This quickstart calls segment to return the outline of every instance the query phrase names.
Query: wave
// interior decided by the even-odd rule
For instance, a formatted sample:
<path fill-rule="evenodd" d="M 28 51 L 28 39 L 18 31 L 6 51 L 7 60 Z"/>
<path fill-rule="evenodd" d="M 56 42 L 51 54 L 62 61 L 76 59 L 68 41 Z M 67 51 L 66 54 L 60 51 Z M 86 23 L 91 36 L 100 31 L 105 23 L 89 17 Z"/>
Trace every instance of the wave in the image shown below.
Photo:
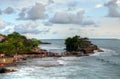
<path fill-rule="evenodd" d="M 59 64 L 60 65 L 65 65 L 66 64 L 65 61 L 61 60 L 57 60 L 57 61 Z"/>
<path fill-rule="evenodd" d="M 103 48 L 100 48 L 104 51 L 103 52 L 93 51 L 96 53 L 89 55 L 92 56 L 107 56 L 118 55 L 114 50 L 107 49 Z"/>
<path fill-rule="evenodd" d="M 83 57 L 76 57 L 72 56 L 74 57 L 62 57 L 58 59 L 60 59 L 66 61 L 78 61 Z"/>
<path fill-rule="evenodd" d="M 120 61 L 118 57 L 115 57 L 119 55 L 116 51 L 108 49 L 102 48 L 101 49 L 105 52 L 99 52 L 95 51 L 95 53 L 90 55 L 90 56 L 94 56 L 98 58 L 95 58 L 99 61 L 104 62 L 109 64 L 116 65 L 120 66 Z"/>
<path fill-rule="evenodd" d="M 120 66 L 120 62 L 115 60 L 110 60 L 102 58 L 100 58 L 96 59 L 102 62 L 108 63 L 114 65 Z"/>

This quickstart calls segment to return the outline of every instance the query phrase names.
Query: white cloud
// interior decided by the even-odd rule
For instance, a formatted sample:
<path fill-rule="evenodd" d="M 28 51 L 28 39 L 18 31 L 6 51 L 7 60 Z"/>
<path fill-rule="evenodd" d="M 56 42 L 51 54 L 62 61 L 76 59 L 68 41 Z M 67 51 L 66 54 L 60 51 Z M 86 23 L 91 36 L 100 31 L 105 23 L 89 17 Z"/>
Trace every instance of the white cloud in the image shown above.
<path fill-rule="evenodd" d="M 45 13 L 45 6 L 44 5 L 40 3 L 36 3 L 33 7 L 32 5 L 32 8 L 29 9 L 23 8 L 19 14 L 19 18 L 16 19 L 23 20 L 37 20 L 46 18 L 47 15 Z"/>
<path fill-rule="evenodd" d="M 48 5 L 55 3 L 54 2 L 54 0 L 48 0 Z"/>
<path fill-rule="evenodd" d="M 15 26 L 14 29 L 16 31 L 23 34 L 29 33 L 34 34 L 38 34 L 40 31 L 36 28 L 39 26 L 29 23 L 27 24 L 20 24 Z"/>
<path fill-rule="evenodd" d="M 100 8 L 104 6 L 102 4 L 98 4 L 94 7 L 96 8 Z"/>
<path fill-rule="evenodd" d="M 51 21 L 49 22 L 60 24 L 80 24 L 83 20 L 84 15 L 84 11 L 82 10 L 79 11 L 75 13 L 65 12 L 56 12 L 53 18 L 49 20 Z"/>
<path fill-rule="evenodd" d="M 34 20 L 40 19 L 44 19 L 46 17 L 45 14 L 45 6 L 40 3 L 36 3 L 35 6 L 34 6 L 29 10 L 27 14 L 29 16 L 26 18 Z"/>
<path fill-rule="evenodd" d="M 0 29 L 4 29 L 6 26 L 5 22 L 2 20 L 0 20 Z"/>
<path fill-rule="evenodd" d="M 58 23 L 65 24 L 70 22 L 68 13 L 64 12 L 56 12 L 53 18 L 49 20 L 51 21 L 49 22 L 55 23 L 57 23 L 60 24 Z"/>
<path fill-rule="evenodd" d="M 3 33 L 4 34 L 9 34 L 15 31 L 11 28 L 8 28 L 4 30 Z"/>
<path fill-rule="evenodd" d="M 109 17 L 113 17 L 120 18 L 120 12 L 118 10 L 118 3 L 117 5 L 118 0 L 113 0 L 109 1 L 106 5 L 105 3 L 105 6 L 108 7 L 108 15 Z"/>
<path fill-rule="evenodd" d="M 22 34 L 29 34 L 36 35 L 41 34 L 45 34 L 50 32 L 50 28 L 48 28 L 40 27 L 37 22 L 34 22 L 32 21 L 26 24 L 21 24 L 14 26 L 14 31 L 16 31 Z"/>
<path fill-rule="evenodd" d="M 2 14 L 2 10 L 0 8 L 0 16 Z"/>
<path fill-rule="evenodd" d="M 87 25 L 95 25 L 95 24 L 94 20 L 88 19 L 90 20 L 86 20 L 84 16 L 85 12 L 84 10 L 80 10 L 76 12 L 68 12 L 70 11 L 62 12 L 56 12 L 54 16 L 50 19 L 50 22 L 56 24 L 74 24 L 86 26 Z"/>
<path fill-rule="evenodd" d="M 28 38 L 34 38 L 34 35 L 30 33 L 25 33 L 27 34 L 23 34 Z"/>
<path fill-rule="evenodd" d="M 12 26 L 9 25 L 0 20 L 0 32 L 4 31 L 6 33 L 10 33 L 12 29 L 8 29 L 10 28 L 14 29 L 12 31 L 16 31 L 29 37 L 33 37 L 35 36 L 38 38 L 44 37 L 45 38 L 62 38 L 70 36 L 77 34 L 84 36 L 93 37 L 106 36 L 110 36 L 109 32 L 110 34 L 114 36 L 118 34 L 120 34 L 118 28 L 120 27 L 115 27 L 115 29 L 114 30 L 114 26 L 119 26 L 120 24 L 116 24 L 116 23 L 120 23 L 120 22 L 116 21 L 115 21 L 111 18 L 108 18 L 107 20 L 103 20 L 104 19 L 100 17 L 107 11 L 105 11 L 106 9 L 101 7 L 105 6 L 108 10 L 108 14 L 106 15 L 110 17 L 114 17 L 118 18 L 120 14 L 119 9 L 120 4 L 120 0 L 78 0 L 13 0 L 9 1 L 7 0 L 3 0 L 0 4 L 3 6 L 0 5 L 0 9 L 2 9 L 2 11 L 0 11 L 0 14 L 2 13 L 3 14 L 5 9 L 9 6 L 13 7 L 14 11 L 16 11 L 16 13 L 10 16 L 6 15 L 1 15 L 0 16 L 6 21 L 4 22 L 9 21 L 15 23 L 16 23 L 14 28 L 14 25 Z M 99 21 L 103 21 L 101 20 L 106 21 L 108 22 L 105 26 L 105 23 L 102 24 L 104 25 L 97 25 L 100 27 L 95 27 L 93 26 L 97 24 L 95 22 Z M 18 15 L 19 17 L 17 18 L 21 20 L 19 21 L 18 19 L 17 22 L 14 18 L 18 17 L 16 15 L 17 12 L 19 13 Z M 10 11 L 6 11 L 7 14 L 11 14 L 13 11 L 9 9 L 8 10 Z M 34 24 L 31 23 L 33 22 L 37 22 L 35 21 L 39 22 L 38 25 Z M 30 24 L 24 24 L 29 21 L 32 20 Z M 101 11 L 103 11 L 103 13 L 99 14 L 95 14 Z M 76 29 L 67 30 L 72 27 Z M 49 17 L 48 17 L 45 19 L 44 19 L 46 16 L 47 13 Z M 91 18 L 90 19 L 86 16 L 91 16 Z M 110 24 L 112 25 L 109 24 L 114 22 L 116 22 L 115 24 Z M 112 20 L 109 23 L 108 20 L 108 19 Z M 82 8 L 84 10 L 79 10 Z M 84 11 L 85 9 L 86 13 Z M 106 3 L 105 5 L 103 4 Z M 96 5 L 95 7 L 93 6 Z M 100 8 L 102 9 L 97 9 Z M 17 9 L 17 11 L 16 10 L 14 9 Z M 49 26 L 51 27 L 46 27 Z M 88 27 L 83 27 L 86 26 Z"/>
<path fill-rule="evenodd" d="M 26 13 L 25 15 L 26 9 L 27 8 L 23 8 L 19 14 L 18 13 L 19 17 L 19 18 L 16 19 L 18 20 L 22 20 L 26 19 Z"/>
<path fill-rule="evenodd" d="M 116 2 L 119 7 L 120 5 L 120 0 L 116 0 L 118 1 Z"/>
<path fill-rule="evenodd" d="M 83 26 L 88 25 L 95 25 L 96 26 L 95 22 L 92 20 L 85 20 L 85 22 L 84 20 L 82 24 Z"/>
<path fill-rule="evenodd" d="M 7 7 L 3 12 L 7 14 L 11 14 L 14 13 L 14 9 L 11 7 Z"/>

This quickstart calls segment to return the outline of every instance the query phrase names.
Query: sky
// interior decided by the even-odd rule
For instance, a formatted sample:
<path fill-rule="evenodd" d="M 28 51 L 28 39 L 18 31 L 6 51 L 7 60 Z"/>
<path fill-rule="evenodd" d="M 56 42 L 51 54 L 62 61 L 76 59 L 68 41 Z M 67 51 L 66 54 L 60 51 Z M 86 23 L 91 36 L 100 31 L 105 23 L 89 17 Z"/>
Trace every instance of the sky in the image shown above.
<path fill-rule="evenodd" d="M 81 37 L 96 38 L 111 38 L 120 39 L 120 0 L 0 0 L 0 33 L 6 35 L 11 33 L 15 31 L 20 33 L 20 34 L 24 35 L 29 38 L 46 39 L 63 39 L 72 36 L 76 35 L 80 35 Z"/>

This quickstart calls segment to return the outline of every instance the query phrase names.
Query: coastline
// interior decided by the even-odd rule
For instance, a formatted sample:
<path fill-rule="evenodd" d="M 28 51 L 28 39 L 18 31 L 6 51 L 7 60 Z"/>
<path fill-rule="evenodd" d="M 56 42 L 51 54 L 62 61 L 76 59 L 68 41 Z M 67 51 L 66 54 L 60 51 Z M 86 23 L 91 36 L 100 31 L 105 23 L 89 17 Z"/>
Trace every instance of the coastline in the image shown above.
<path fill-rule="evenodd" d="M 117 44 L 117 46 L 113 44 L 114 45 L 108 45 L 109 42 L 105 42 L 102 39 L 101 41 L 98 41 L 96 45 L 98 45 L 104 52 L 95 52 L 94 54 L 90 54 L 90 56 L 80 57 L 62 57 L 58 58 L 58 57 L 53 58 L 55 57 L 38 58 L 32 58 L 25 60 L 26 62 L 21 63 L 17 63 L 17 65 L 13 65 L 6 68 L 13 69 L 17 70 L 17 71 L 9 73 L 0 74 L 1 75 L 0 78 L 3 78 L 3 75 L 5 79 L 22 79 L 26 78 L 30 79 L 32 77 L 34 79 L 38 78 L 45 79 L 53 78 L 61 79 L 68 78 L 69 75 L 70 77 L 73 72 L 75 76 L 70 79 L 83 78 L 90 78 L 87 76 L 83 76 L 87 74 L 90 76 L 93 76 L 89 79 L 92 79 L 94 75 L 94 77 L 95 78 L 99 78 L 101 75 L 101 78 L 119 78 L 119 68 L 120 68 L 119 57 L 118 55 L 115 57 L 116 54 L 120 54 L 119 53 L 119 49 L 116 50 L 116 49 L 118 46 Z M 54 45 L 56 47 L 55 50 L 59 47 L 62 48 L 65 46 L 61 45 L 61 47 L 57 45 L 56 45 L 53 43 L 51 49 L 54 49 Z M 110 44 L 113 42 L 114 42 L 114 40 L 111 42 L 110 40 Z M 47 46 L 51 46 L 51 45 L 46 45 L 46 47 L 47 49 Z M 58 75 L 61 77 L 56 77 L 56 75 Z M 18 75 L 21 78 L 17 78 Z M 112 49 L 111 50 L 111 46 L 114 48 Z M 100 43 L 103 42 L 105 43 L 103 44 Z M 115 53 L 115 51 L 118 51 L 118 52 Z M 97 73 L 95 72 L 96 70 L 97 72 Z M 65 75 L 65 76 L 62 75 L 66 74 Z M 109 48 L 106 47 L 108 46 Z M 87 73 L 90 72 L 89 74 Z M 35 74 L 30 74 L 33 73 Z M 110 75 L 113 74 L 112 76 Z M 63 44 L 63 42 L 61 43 Z M 61 66 L 60 64 L 61 62 Z M 95 75 L 93 74 L 97 74 Z M 113 76 L 114 74 L 115 76 Z M 118 76 L 116 76 L 117 74 Z M 41 47 L 42 49 L 42 46 Z M 114 72 L 111 72 L 112 71 Z M 60 74 L 61 73 L 63 74 Z M 54 77 L 51 77 L 52 76 Z M 103 77 L 104 76 L 106 77 Z"/>
<path fill-rule="evenodd" d="M 11 60 L 8 58 L 4 58 L 5 54 L 1 54 L 1 60 L 2 60 L 0 64 L 2 64 L 1 68 L 7 71 L 8 70 L 4 67 L 12 66 L 16 65 L 20 63 L 20 64 L 24 62 L 28 62 L 25 60 L 32 58 L 30 59 L 39 58 L 45 58 L 52 57 L 56 59 L 57 59 L 61 57 L 78 57 L 89 56 L 90 54 L 94 54 L 94 52 L 95 50 L 99 52 L 103 52 L 103 50 L 102 50 L 95 45 L 90 42 L 88 38 L 80 38 L 80 36 L 75 36 L 70 38 L 70 37 L 66 39 L 64 44 L 66 45 L 66 49 L 65 49 L 66 51 L 65 52 L 61 52 L 61 54 L 60 54 L 57 52 L 52 52 L 48 51 L 45 49 L 40 48 L 39 45 L 40 44 L 50 44 L 52 43 L 44 42 L 39 41 L 41 40 L 33 39 L 28 40 L 30 39 L 28 39 L 16 32 L 15 32 L 11 34 L 11 36 L 9 35 L 5 38 L 10 38 L 5 40 L 1 43 L 4 44 L 4 42 L 7 47 L 7 41 L 9 41 L 9 43 L 15 48 L 15 52 L 11 51 L 9 53 L 5 51 L 8 56 L 12 55 L 13 57 L 12 56 Z M 11 39 L 17 40 L 16 41 L 16 43 L 12 42 L 12 45 L 10 40 Z M 17 45 L 20 47 L 15 47 L 13 46 Z M 21 44 L 22 46 L 24 48 L 21 48 Z M 8 50 L 6 49 L 3 50 L 4 53 L 4 50 Z M 17 42 L 18 40 L 20 42 Z M 16 38 L 13 37 L 15 36 Z M 19 36 L 19 40 L 18 38 Z"/>
<path fill-rule="evenodd" d="M 1 68 L 3 68 L 5 70 L 4 73 L 13 72 L 17 71 L 15 70 L 17 69 L 11 69 L 11 67 L 15 67 L 14 68 L 18 65 L 20 65 L 24 63 L 27 63 L 28 58 L 30 60 L 38 58 L 36 59 L 50 58 L 54 58 L 52 59 L 57 60 L 63 57 L 78 57 L 89 56 L 90 54 L 94 54 L 94 51 L 93 53 L 80 55 L 81 54 L 77 55 L 79 54 L 71 54 L 67 52 L 63 53 L 65 54 L 58 55 L 58 54 L 53 52 L 49 52 L 44 49 L 38 49 L 42 52 L 36 52 L 29 54 L 31 53 L 27 54 L 21 54 L 23 55 L 18 54 L 17 57 L 19 58 L 14 58 L 13 62 L 5 64 L 4 65 L 6 66 L 0 67 Z M 50 67 L 55 65 L 46 65 L 46 67 Z M 4 72 L 0 70 L 0 73 Z M 97 50 L 95 50 L 99 52 L 101 51 Z M 15 55 L 14 57 L 16 57 Z M 18 60 L 15 60 L 16 59 Z"/>

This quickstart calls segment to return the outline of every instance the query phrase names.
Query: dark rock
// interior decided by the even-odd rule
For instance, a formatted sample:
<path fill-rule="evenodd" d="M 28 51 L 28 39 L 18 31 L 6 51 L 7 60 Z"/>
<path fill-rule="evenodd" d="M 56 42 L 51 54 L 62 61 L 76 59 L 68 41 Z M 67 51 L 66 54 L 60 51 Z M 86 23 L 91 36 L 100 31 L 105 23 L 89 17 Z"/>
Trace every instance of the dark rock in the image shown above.
<path fill-rule="evenodd" d="M 4 68 L 0 68 L 0 73 L 5 73 L 7 70 Z"/>
<path fill-rule="evenodd" d="M 104 51 L 98 48 L 97 51 L 100 52 L 104 52 Z"/>
<path fill-rule="evenodd" d="M 16 71 L 12 69 L 0 68 L 0 73 L 5 73 L 9 72 L 13 72 Z"/>
<path fill-rule="evenodd" d="M 50 44 L 52 43 L 46 42 L 41 42 L 41 44 Z"/>
<path fill-rule="evenodd" d="M 84 53 L 86 54 L 90 54 L 95 52 L 93 51 L 98 49 L 99 48 L 95 45 L 92 45 L 84 49 L 85 50 Z"/>

